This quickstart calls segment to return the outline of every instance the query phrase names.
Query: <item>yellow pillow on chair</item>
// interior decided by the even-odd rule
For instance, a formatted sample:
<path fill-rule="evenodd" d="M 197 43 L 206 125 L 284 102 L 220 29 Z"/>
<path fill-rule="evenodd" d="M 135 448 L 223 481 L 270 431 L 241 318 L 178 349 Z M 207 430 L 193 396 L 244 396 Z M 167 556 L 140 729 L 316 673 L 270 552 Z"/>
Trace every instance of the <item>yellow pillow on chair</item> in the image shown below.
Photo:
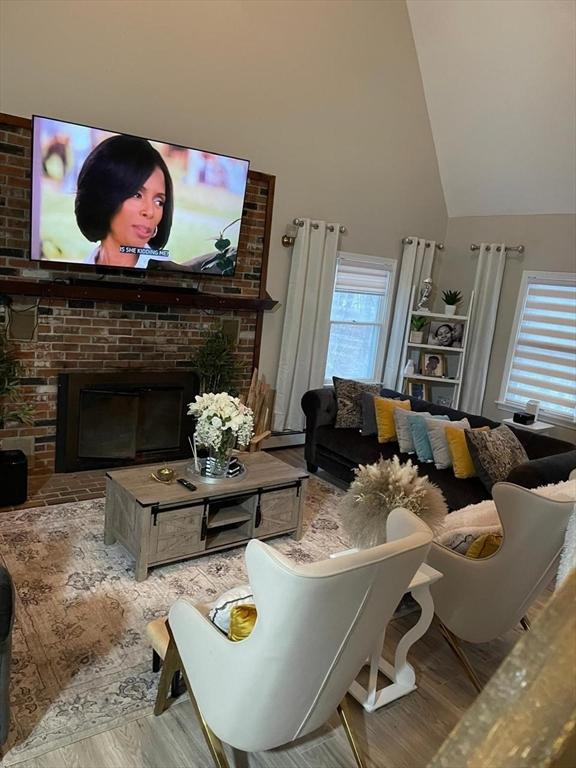
<path fill-rule="evenodd" d="M 234 641 L 239 641 L 243 640 L 250 635 L 255 625 L 257 617 L 257 612 L 255 604 L 245 604 L 232 607 L 230 615 L 230 622 L 228 634 L 228 639 Z"/>

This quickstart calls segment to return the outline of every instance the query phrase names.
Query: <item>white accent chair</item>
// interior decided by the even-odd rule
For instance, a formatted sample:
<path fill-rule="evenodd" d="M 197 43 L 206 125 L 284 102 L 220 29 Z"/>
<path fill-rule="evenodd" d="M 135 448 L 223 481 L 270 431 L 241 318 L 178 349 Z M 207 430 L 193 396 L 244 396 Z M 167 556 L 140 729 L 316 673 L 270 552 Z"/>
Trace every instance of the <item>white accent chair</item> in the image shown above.
<path fill-rule="evenodd" d="M 530 625 L 524 615 L 540 592 L 550 583 L 557 569 L 567 526 L 575 505 L 573 501 L 558 501 L 543 497 L 525 488 L 501 481 L 493 486 L 492 493 L 503 531 L 503 539 L 500 548 L 491 556 L 480 559 L 469 558 L 433 541 L 427 561 L 431 566 L 443 573 L 443 578 L 431 587 L 436 616 L 439 620 L 442 633 L 478 691 L 483 689 L 459 644 L 458 638 L 475 644 L 493 640 L 515 627 L 520 621 L 526 630 Z"/>
<path fill-rule="evenodd" d="M 168 624 L 171 640 L 165 659 L 166 682 L 181 663 L 191 700 L 196 705 L 208 746 L 217 767 L 228 767 L 221 740 L 236 749 L 250 752 L 272 749 L 300 738 L 321 726 L 338 710 L 358 767 L 364 766 L 347 720 L 344 702 L 346 692 L 376 645 L 410 581 L 426 557 L 433 536 L 428 526 L 406 509 L 396 509 L 387 520 L 387 544 L 311 564 L 298 565 L 261 541 L 251 540 L 246 549 L 246 564 L 258 614 L 253 632 L 242 642 L 231 642 L 192 604 L 181 598 L 170 609 Z M 160 682 L 159 691 L 170 686 Z"/>

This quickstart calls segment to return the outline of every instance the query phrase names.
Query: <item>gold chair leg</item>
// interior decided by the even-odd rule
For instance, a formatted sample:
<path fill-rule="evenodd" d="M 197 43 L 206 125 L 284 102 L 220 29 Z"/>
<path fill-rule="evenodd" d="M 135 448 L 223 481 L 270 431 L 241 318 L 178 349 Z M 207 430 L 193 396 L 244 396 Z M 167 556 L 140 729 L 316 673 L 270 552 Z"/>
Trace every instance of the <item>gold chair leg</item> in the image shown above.
<path fill-rule="evenodd" d="M 213 732 L 205 720 L 199 708 L 194 696 L 185 671 L 183 671 L 184 678 L 190 699 L 200 722 L 203 734 L 216 768 L 229 768 L 229 764 L 226 757 L 222 743 L 218 737 Z"/>
<path fill-rule="evenodd" d="M 337 708 L 338 713 L 354 756 L 357 768 L 365 768 L 365 764 L 355 739 L 350 720 L 350 716 L 346 695 Z"/>
<path fill-rule="evenodd" d="M 531 629 L 531 623 L 528 617 L 524 616 L 520 621 L 520 623 L 524 631 L 530 631 Z"/>
<path fill-rule="evenodd" d="M 475 672 L 462 649 L 456 636 L 439 620 L 438 621 L 441 632 L 444 638 L 455 655 L 463 667 L 472 683 L 478 692 L 482 692 L 482 686 Z"/>
<path fill-rule="evenodd" d="M 199 708 L 195 698 L 183 664 L 182 664 L 169 623 L 167 622 L 167 628 L 170 636 L 170 640 L 166 656 L 165 663 L 171 648 L 176 655 L 178 666 L 175 670 L 179 669 L 182 673 L 192 706 L 195 710 L 201 725 L 202 731 L 216 768 L 230 768 L 220 739 L 215 735 L 206 722 Z M 168 690 L 170 689 L 171 674 L 168 680 Z"/>
<path fill-rule="evenodd" d="M 158 716 L 164 712 L 168 705 L 168 698 L 171 691 L 172 680 L 175 673 L 181 670 L 182 666 L 181 661 L 174 641 L 171 635 L 161 670 L 156 700 L 154 708 L 154 715 Z"/>

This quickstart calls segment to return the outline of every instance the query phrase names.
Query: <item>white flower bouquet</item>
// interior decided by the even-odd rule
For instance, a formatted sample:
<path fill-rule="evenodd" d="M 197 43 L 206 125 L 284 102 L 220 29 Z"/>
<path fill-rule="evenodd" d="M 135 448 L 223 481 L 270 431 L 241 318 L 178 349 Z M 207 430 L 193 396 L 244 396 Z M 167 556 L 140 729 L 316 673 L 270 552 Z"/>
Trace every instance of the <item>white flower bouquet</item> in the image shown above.
<path fill-rule="evenodd" d="M 198 444 L 218 452 L 221 448 L 238 446 L 243 447 L 247 445 L 253 433 L 253 412 L 238 399 L 225 392 L 196 395 L 194 403 L 189 403 L 188 414 L 196 417 L 197 421 L 195 433 L 195 439 Z"/>

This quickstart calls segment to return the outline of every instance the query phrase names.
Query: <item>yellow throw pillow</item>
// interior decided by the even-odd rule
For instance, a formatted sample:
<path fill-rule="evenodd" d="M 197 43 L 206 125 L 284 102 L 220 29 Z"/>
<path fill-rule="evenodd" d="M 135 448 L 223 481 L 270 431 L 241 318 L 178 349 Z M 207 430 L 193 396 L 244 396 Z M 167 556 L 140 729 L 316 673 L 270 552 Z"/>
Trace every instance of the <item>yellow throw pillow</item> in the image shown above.
<path fill-rule="evenodd" d="M 480 536 L 473 541 L 466 552 L 466 557 L 477 558 L 484 558 L 490 556 L 500 548 L 502 541 L 502 534 L 494 533 L 488 533 Z"/>
<path fill-rule="evenodd" d="M 453 463 L 454 474 L 456 478 L 463 479 L 474 477 L 477 475 L 473 460 L 468 448 L 465 435 L 465 430 L 454 427 L 446 426 L 445 433 Z M 470 431 L 477 432 L 481 432 L 490 431 L 490 427 L 486 426 L 480 428 L 476 428 Z"/>
<path fill-rule="evenodd" d="M 230 614 L 230 624 L 228 634 L 228 639 L 234 641 L 241 641 L 248 637 L 252 631 L 256 622 L 257 616 L 256 606 L 253 604 L 244 604 L 233 607 Z"/>
<path fill-rule="evenodd" d="M 394 417 L 394 408 L 400 408 L 407 410 L 411 410 L 411 405 L 409 400 L 404 401 L 374 396 L 374 402 L 375 412 L 378 430 L 378 442 L 383 443 L 397 440 L 396 427 Z"/>

